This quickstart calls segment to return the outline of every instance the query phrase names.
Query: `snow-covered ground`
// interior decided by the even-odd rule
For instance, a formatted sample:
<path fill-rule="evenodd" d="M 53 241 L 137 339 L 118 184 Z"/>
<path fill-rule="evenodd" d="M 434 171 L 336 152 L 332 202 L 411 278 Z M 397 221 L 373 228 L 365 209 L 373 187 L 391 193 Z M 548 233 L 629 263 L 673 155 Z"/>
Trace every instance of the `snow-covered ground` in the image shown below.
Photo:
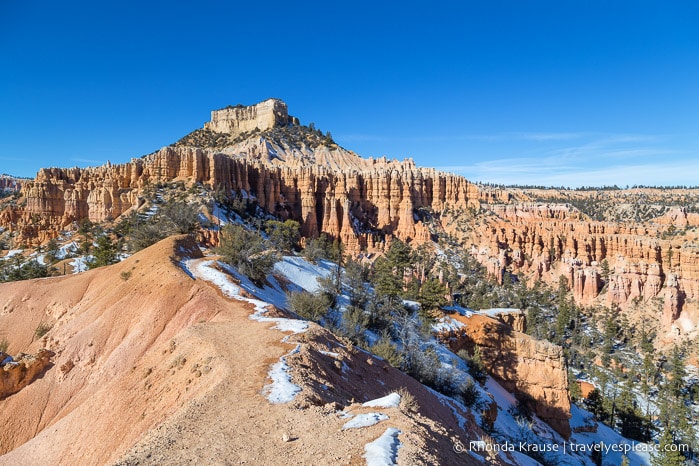
<path fill-rule="evenodd" d="M 368 401 L 362 404 L 363 407 L 388 408 L 394 408 L 399 406 L 401 398 L 399 394 L 394 392 L 388 395 L 378 399 Z"/>
<path fill-rule="evenodd" d="M 365 458 L 368 466 L 391 466 L 396 464 L 398 449 L 402 446 L 397 436 L 402 432 L 398 429 L 394 428 L 388 428 L 379 438 L 365 445 Z"/>
<path fill-rule="evenodd" d="M 73 269 L 73 274 L 84 272 L 88 270 L 87 261 L 91 260 L 92 256 L 81 256 L 73 259 L 69 264 Z"/>
<path fill-rule="evenodd" d="M 443 332 L 458 331 L 459 328 L 465 327 L 465 324 L 459 321 L 452 318 L 447 315 L 438 319 L 432 326 L 432 330 L 435 332 Z"/>
<path fill-rule="evenodd" d="M 286 361 L 286 357 L 299 351 L 298 346 L 285 356 L 281 357 L 279 362 L 273 364 L 268 374 L 273 382 L 263 388 L 263 393 L 271 403 L 287 403 L 292 401 L 301 390 L 299 386 L 292 383 L 290 373 L 290 369 Z"/>
<path fill-rule="evenodd" d="M 303 258 L 295 256 L 284 256 L 281 261 L 277 262 L 274 266 L 274 272 L 285 277 L 290 282 L 304 290 L 310 292 L 314 292 L 319 289 L 318 278 L 327 277 L 336 270 L 336 265 L 327 261 L 320 261 L 318 265 L 312 264 Z"/>
<path fill-rule="evenodd" d="M 381 413 L 375 413 L 371 413 L 359 414 L 349 421 L 343 425 L 342 430 L 350 429 L 363 428 L 372 426 L 382 421 L 389 419 L 389 416 Z"/>
<path fill-rule="evenodd" d="M 0 260 L 6 260 L 11 258 L 16 255 L 21 254 L 25 251 L 21 249 L 12 249 L 14 250 L 9 250 L 5 256 L 1 257 L 0 256 Z"/>

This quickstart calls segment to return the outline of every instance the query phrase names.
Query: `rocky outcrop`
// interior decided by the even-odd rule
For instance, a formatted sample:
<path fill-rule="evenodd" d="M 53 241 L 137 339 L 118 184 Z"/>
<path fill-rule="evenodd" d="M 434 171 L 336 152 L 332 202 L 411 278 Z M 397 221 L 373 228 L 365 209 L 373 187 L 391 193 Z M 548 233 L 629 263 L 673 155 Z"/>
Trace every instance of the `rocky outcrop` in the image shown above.
<path fill-rule="evenodd" d="M 45 371 L 52 366 L 51 359 L 55 353 L 45 349 L 41 349 L 36 355 L 22 354 L 14 358 L 0 351 L 0 400 L 18 392 L 38 378 L 42 376 Z"/>
<path fill-rule="evenodd" d="M 677 236 L 675 226 L 667 223 L 590 221 L 570 205 L 519 202 L 514 200 L 512 204 L 491 205 L 487 214 L 478 217 L 473 228 L 465 233 L 454 227 L 448 231 L 472 244 L 472 253 L 494 278 L 501 282 L 505 269 L 522 275 L 532 282 L 540 280 L 556 285 L 561 275 L 565 276 L 577 302 L 584 305 L 602 304 L 623 309 L 641 305 L 651 305 L 653 300 L 664 299 L 666 324 L 680 315 L 686 306 L 693 306 L 699 298 L 699 249 L 693 244 L 696 236 Z M 663 219 L 673 215 L 686 223 L 692 216 L 676 209 L 670 211 Z M 442 224 L 459 225 L 462 221 L 453 220 Z M 670 273 L 675 277 L 672 282 L 668 281 Z M 693 230 L 689 227 L 687 234 L 692 235 Z"/>
<path fill-rule="evenodd" d="M 0 191 L 12 191 L 10 192 L 21 191 L 23 184 L 30 180 L 26 179 L 18 178 L 11 176 L 2 174 L 4 175 L 0 175 Z"/>
<path fill-rule="evenodd" d="M 112 165 L 83 169 L 42 169 L 24 191 L 27 201 L 26 209 L 5 211 L 0 220 L 19 232 L 19 241 L 40 243 L 48 238 L 47 231 L 57 231 L 84 217 L 96 222 L 116 218 L 143 203 L 142 194 L 147 186 L 160 182 L 182 180 L 190 184 L 199 183 L 254 198 L 261 207 L 283 218 L 295 219 L 301 223 L 303 236 L 313 237 L 323 232 L 342 240 L 349 252 L 379 248 L 388 236 L 395 236 L 406 241 L 426 241 L 430 238 L 428 228 L 413 216 L 415 209 L 422 208 L 438 213 L 447 208 L 464 208 L 478 203 L 473 196 L 477 190 L 464 178 L 430 169 L 418 168 L 410 161 L 399 162 L 382 159 L 363 159 L 341 148 L 316 152 L 304 147 L 302 151 L 281 142 L 258 138 L 226 149 L 226 153 L 189 147 L 166 147 L 151 155 L 120 165 Z M 312 163 L 301 162 L 311 156 L 318 158 Z M 344 171 L 333 168 L 340 165 L 350 167 Z"/>
<path fill-rule="evenodd" d="M 268 129 L 278 126 L 283 126 L 289 123 L 289 118 L 287 105 L 283 101 L 276 99 L 270 99 L 251 106 L 231 106 L 211 112 L 211 121 L 205 124 L 205 128 L 217 132 L 230 134 L 234 136 L 257 129 L 262 130 Z"/>
<path fill-rule="evenodd" d="M 486 315 L 475 314 L 470 317 L 455 315 L 450 316 L 466 325 L 457 329 L 438 334 L 439 338 L 455 352 L 465 349 L 471 353 L 478 345 L 487 370 L 504 388 L 513 393 L 523 403 L 567 439 L 571 432 L 569 423 L 570 413 L 570 400 L 568 390 L 568 374 L 562 348 L 547 342 L 537 340 L 523 333 L 515 331 L 512 327 Z"/>
<path fill-rule="evenodd" d="M 489 312 L 489 314 L 501 322 L 507 325 L 517 332 L 526 333 L 526 314 L 523 310 L 517 309 L 503 309 L 498 312 Z"/>

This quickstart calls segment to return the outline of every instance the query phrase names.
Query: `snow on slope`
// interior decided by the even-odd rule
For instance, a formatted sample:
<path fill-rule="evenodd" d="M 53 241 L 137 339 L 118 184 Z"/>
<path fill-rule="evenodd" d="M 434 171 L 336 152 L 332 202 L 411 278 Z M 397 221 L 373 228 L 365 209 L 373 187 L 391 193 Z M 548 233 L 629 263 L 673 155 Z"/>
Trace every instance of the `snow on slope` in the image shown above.
<path fill-rule="evenodd" d="M 327 261 L 319 261 L 318 265 L 311 264 L 303 258 L 294 256 L 284 256 L 282 260 L 278 262 L 274 266 L 274 272 L 283 276 L 292 283 L 304 290 L 310 292 L 314 292 L 319 289 L 318 278 L 327 277 L 336 270 L 336 265 Z"/>
<path fill-rule="evenodd" d="M 593 433 L 589 432 L 573 433 L 570 440 L 580 445 L 584 444 L 590 446 L 602 443 L 608 446 L 614 446 L 617 448 L 611 448 L 604 454 L 603 465 L 618 465 L 622 463 L 622 459 L 623 451 L 614 451 L 614 449 L 627 449 L 626 455 L 629 460 L 631 465 L 650 465 L 650 455 L 648 452 L 649 447 L 645 444 L 627 439 L 623 437 L 609 427 L 593 420 L 592 422 L 597 424 L 597 431 Z M 593 415 L 575 405 L 571 405 L 571 411 L 572 417 L 570 421 L 572 428 L 584 425 L 592 419 Z"/>
<path fill-rule="evenodd" d="M 399 406 L 401 398 L 399 394 L 394 392 L 384 397 L 377 399 L 368 401 L 362 404 L 363 407 L 392 408 L 394 408 Z"/>
<path fill-rule="evenodd" d="M 269 372 L 269 376 L 273 382 L 263 388 L 263 394 L 267 397 L 270 402 L 275 404 L 291 402 L 302 389 L 291 382 L 291 377 L 289 373 L 290 369 L 286 361 L 286 357 L 299 351 L 300 346 L 298 346 L 272 366 Z"/>
<path fill-rule="evenodd" d="M 396 464 L 397 453 L 401 445 L 398 435 L 402 432 L 395 428 L 388 428 L 378 439 L 365 445 L 365 458 L 368 466 L 391 466 Z"/>
<path fill-rule="evenodd" d="M 342 430 L 369 427 L 374 425 L 382 421 L 389 419 L 389 416 L 381 413 L 375 413 L 371 412 L 373 413 L 360 414 L 355 417 L 343 425 Z"/>
<path fill-rule="evenodd" d="M 268 277 L 269 286 L 258 287 L 232 267 L 210 259 L 187 260 L 182 266 L 194 276 L 210 282 L 218 287 L 229 297 L 250 303 L 255 306 L 255 313 L 249 317 L 258 321 L 275 323 L 274 328 L 282 331 L 298 333 L 308 329 L 308 322 L 301 320 L 265 316 L 270 304 L 280 308 L 286 308 L 286 292 L 273 276 Z M 476 384 L 482 402 L 487 402 L 490 392 L 498 405 L 498 415 L 495 425 L 494 436 L 498 442 L 511 441 L 521 441 L 539 444 L 559 444 L 561 452 L 544 452 L 545 460 L 567 465 L 592 465 L 589 455 L 562 450 L 567 443 L 545 423 L 535 416 L 530 420 L 524 419 L 518 412 L 516 398 L 489 377 L 484 389 Z M 326 261 L 314 266 L 301 257 L 286 256 L 275 264 L 274 272 L 289 282 L 291 289 L 301 289 L 311 292 L 318 290 L 317 278 L 331 275 L 335 265 Z M 263 392 L 272 403 L 285 403 L 294 399 L 300 388 L 292 383 L 286 358 L 293 350 L 270 367 L 269 376 L 273 383 L 264 387 Z M 394 429 L 389 429 L 378 440 L 365 445 L 367 464 L 394 464 L 399 443 Z M 608 427 L 599 424 L 597 433 L 585 433 L 573 434 L 570 441 L 579 444 L 633 445 L 638 443 L 625 439 Z M 461 378 L 469 377 L 464 362 L 438 342 L 434 341 L 429 343 L 436 350 L 443 367 L 448 368 Z M 346 424 L 346 429 L 371 425 L 381 421 L 381 412 L 361 415 Z M 400 400 L 396 393 L 365 403 L 367 407 L 396 407 Z M 433 391 L 443 404 L 450 406 L 459 419 L 458 411 L 467 409 L 460 402 Z M 646 465 L 650 463 L 648 452 L 629 452 L 627 456 L 632 464 Z M 622 452 L 609 451 L 604 457 L 603 464 L 621 464 Z M 536 460 L 520 452 L 512 452 L 517 464 L 539 464 Z M 585 411 L 573 406 L 571 424 L 572 428 L 587 415 Z M 458 306 L 447 309 L 469 317 L 474 311 Z M 451 328 L 454 323 L 448 320 L 441 320 L 438 325 Z M 498 313 L 512 310 L 492 309 L 484 313 Z M 242 297 L 242 290 L 260 299 Z M 479 409 L 471 410 L 476 417 L 480 419 Z M 239 284 L 232 282 L 231 276 L 238 280 Z M 217 270 L 214 265 L 226 271 Z"/>

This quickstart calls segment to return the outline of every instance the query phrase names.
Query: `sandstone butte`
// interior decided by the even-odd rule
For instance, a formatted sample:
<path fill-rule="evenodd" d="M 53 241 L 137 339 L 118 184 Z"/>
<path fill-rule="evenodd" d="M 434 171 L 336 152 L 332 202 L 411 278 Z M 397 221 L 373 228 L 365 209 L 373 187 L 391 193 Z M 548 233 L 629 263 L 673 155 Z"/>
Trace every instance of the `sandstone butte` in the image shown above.
<path fill-rule="evenodd" d="M 314 464 L 363 464 L 364 446 L 384 433 L 387 423 L 401 431 L 400 459 L 407 464 L 482 464 L 476 458 L 453 451 L 453 443 L 483 435 L 472 414 L 440 401 L 434 393 L 380 359 L 337 340 L 330 332 L 310 322 L 306 333 L 290 334 L 271 328 L 274 324 L 250 319 L 254 305 L 225 297 L 217 286 L 191 278 L 179 264 L 184 259 L 196 261 L 202 254 L 192 239 L 173 236 L 117 264 L 74 275 L 2 284 L 1 328 L 11 336 L 8 354 L 37 354 L 37 358 L 25 357 L 1 379 L 0 412 L 6 413 L 0 433 L 0 465 L 39 464 L 217 464 L 223 459 L 232 464 L 307 464 L 312 457 Z M 393 408 L 382 409 L 391 419 L 368 428 L 341 430 L 346 420 L 336 415 L 343 407 L 355 414 L 377 411 L 360 404 L 406 387 L 418 402 L 414 412 Z M 285 355 L 296 382 L 303 390 L 288 404 L 272 404 L 259 393 L 268 382 L 268 367 Z M 33 332 L 41 322 L 52 324 L 51 330 L 38 340 Z M 119 278 L 123 272 L 131 273 L 128 279 Z"/>
<path fill-rule="evenodd" d="M 15 232 L 18 244 L 40 244 L 83 217 L 96 222 L 115 218 L 143 204 L 143 189 L 156 183 L 178 180 L 253 195 L 264 209 L 281 217 L 300 221 L 305 238 L 324 232 L 343 241 L 348 252 L 380 251 L 394 237 L 417 244 L 431 240 L 431 229 L 438 228 L 458 238 L 494 277 L 501 279 L 506 269 L 521 274 L 531 282 L 540 279 L 553 285 L 564 274 L 577 301 L 583 305 L 604 304 L 657 322 L 663 336 L 699 337 L 699 248 L 695 226 L 699 225 L 699 215 L 680 207 L 643 222 L 615 221 L 593 221 L 567 203 L 555 202 L 560 192 L 509 189 L 480 186 L 454 174 L 418 167 L 410 160 L 365 159 L 334 144 L 311 144 L 290 140 L 281 129 L 298 127 L 298 119 L 289 116 L 286 104 L 274 98 L 250 107 L 229 107 L 214 111 L 202 134 L 224 137 L 231 143 L 218 147 L 196 147 L 180 142 L 128 163 L 81 169 L 46 168 L 39 171 L 35 179 L 21 184 L 24 207 L 9 207 L 0 213 L 0 226 Z M 628 190 L 615 194 L 621 204 L 625 196 L 636 196 L 642 202 L 651 202 L 667 190 Z M 594 192 L 569 192 L 565 195 L 580 198 L 594 196 Z M 530 202 L 543 196 L 551 196 L 551 202 Z M 697 190 L 677 194 L 692 196 L 696 204 Z M 603 263 L 608 264 L 609 276 L 604 276 Z M 667 234 L 682 228 L 682 236 Z"/>

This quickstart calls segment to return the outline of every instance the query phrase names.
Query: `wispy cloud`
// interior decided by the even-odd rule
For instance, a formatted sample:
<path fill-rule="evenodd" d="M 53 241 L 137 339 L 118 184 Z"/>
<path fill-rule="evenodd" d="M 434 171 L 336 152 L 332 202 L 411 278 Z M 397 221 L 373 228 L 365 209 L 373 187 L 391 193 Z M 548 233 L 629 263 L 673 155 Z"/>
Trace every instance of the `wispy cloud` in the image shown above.
<path fill-rule="evenodd" d="M 554 141 L 569 140 L 578 139 L 584 136 L 586 133 L 559 133 L 557 132 L 549 133 L 529 132 L 527 133 L 514 133 L 514 136 L 521 139 L 535 141 Z"/>
<path fill-rule="evenodd" d="M 471 165 L 438 167 L 439 169 L 460 174 L 472 180 L 505 184 L 526 184 L 550 186 L 567 186 L 571 187 L 613 185 L 698 185 L 699 179 L 695 176 L 699 171 L 699 159 L 694 157 L 689 159 L 659 160 L 652 163 L 628 164 L 618 164 L 595 167 L 587 167 L 556 162 L 550 159 L 506 159 L 475 163 Z"/>
<path fill-rule="evenodd" d="M 82 164 L 99 165 L 106 163 L 106 161 L 104 160 L 89 159 L 83 158 L 71 158 L 70 160 L 73 162 Z"/>
<path fill-rule="evenodd" d="M 551 138 L 528 135 L 521 135 L 529 140 L 555 142 L 538 148 L 529 146 L 526 155 L 492 158 L 467 164 L 440 167 L 441 169 L 461 174 L 473 180 L 506 184 L 528 184 L 562 186 L 632 185 L 637 184 L 660 185 L 696 185 L 699 181 L 696 176 L 699 171 L 699 150 L 678 150 L 666 145 L 668 137 L 653 135 L 623 134 L 597 134 L 571 133 L 568 139 L 561 133 L 554 133 Z M 569 144 L 572 140 L 578 144 Z M 564 144 L 554 144 L 559 141 Z"/>

